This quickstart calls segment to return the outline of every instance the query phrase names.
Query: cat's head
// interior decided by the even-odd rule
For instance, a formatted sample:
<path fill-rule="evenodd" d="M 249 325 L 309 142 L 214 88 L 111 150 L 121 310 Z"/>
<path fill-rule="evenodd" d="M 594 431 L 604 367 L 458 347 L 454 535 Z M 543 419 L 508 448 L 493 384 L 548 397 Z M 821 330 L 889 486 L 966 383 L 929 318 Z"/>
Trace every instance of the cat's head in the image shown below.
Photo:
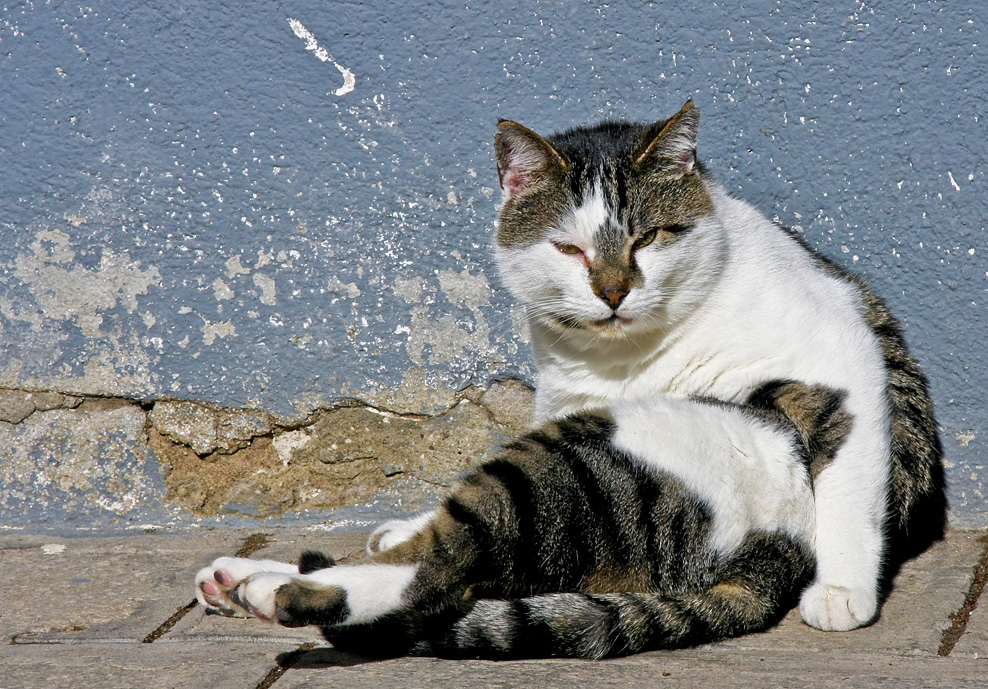
<path fill-rule="evenodd" d="M 723 246 L 703 170 L 695 158 L 699 111 L 689 101 L 673 118 L 652 124 L 606 122 L 593 127 L 575 129 L 545 138 L 512 121 L 500 121 L 495 143 L 499 177 L 504 196 L 497 237 L 497 256 L 504 283 L 525 306 L 535 322 L 564 336 L 617 338 L 665 329 L 688 313 L 716 277 Z"/>

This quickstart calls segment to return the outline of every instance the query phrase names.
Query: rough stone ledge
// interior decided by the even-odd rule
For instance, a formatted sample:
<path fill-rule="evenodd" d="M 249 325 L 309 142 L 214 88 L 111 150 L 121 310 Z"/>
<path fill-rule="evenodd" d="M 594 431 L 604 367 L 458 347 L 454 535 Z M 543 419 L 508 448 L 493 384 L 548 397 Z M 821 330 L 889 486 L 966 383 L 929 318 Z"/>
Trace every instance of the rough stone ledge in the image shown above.
<path fill-rule="evenodd" d="M 82 402 L 84 398 L 53 392 L 38 392 L 23 390 L 0 388 L 0 421 L 12 424 L 16 424 L 21 422 L 37 411 L 47 411 L 62 408 L 77 408 Z"/>
<path fill-rule="evenodd" d="M 359 505 L 382 496 L 409 511 L 426 506 L 467 467 L 486 458 L 494 448 L 527 427 L 533 414 L 533 392 L 518 380 L 504 380 L 484 389 L 473 385 L 456 393 L 450 405 L 434 415 L 407 413 L 349 398 L 312 412 L 300 420 L 288 420 L 257 410 L 225 408 L 197 401 L 166 399 L 150 401 L 125 398 L 67 395 L 51 391 L 0 389 L 0 460 L 0 507 L 19 508 L 19 513 L 46 512 L 54 519 L 65 507 L 79 515 L 104 511 L 123 517 L 154 505 L 174 506 L 197 517 L 237 515 L 260 518 Z"/>

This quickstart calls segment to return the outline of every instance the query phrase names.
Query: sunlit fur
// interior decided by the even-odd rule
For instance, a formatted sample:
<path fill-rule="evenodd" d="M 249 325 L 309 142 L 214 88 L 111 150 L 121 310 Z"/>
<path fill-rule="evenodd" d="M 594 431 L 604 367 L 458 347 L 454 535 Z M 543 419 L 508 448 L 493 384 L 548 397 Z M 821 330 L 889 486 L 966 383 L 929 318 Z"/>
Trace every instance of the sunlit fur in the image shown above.
<path fill-rule="evenodd" d="M 411 520 L 387 522 L 370 536 L 367 564 L 339 565 L 320 553 L 306 552 L 295 565 L 223 557 L 199 573 L 196 583 L 199 602 L 219 612 L 251 614 L 287 625 L 316 624 L 335 645 L 368 654 L 418 652 L 474 657 L 569 656 L 599 658 L 657 648 L 683 647 L 767 628 L 799 600 L 803 620 L 820 629 L 845 630 L 869 623 L 876 615 L 880 576 L 942 532 L 945 509 L 940 448 L 925 379 L 886 307 L 862 282 L 815 254 L 799 239 L 716 185 L 695 158 L 699 113 L 689 102 L 675 117 L 646 126 L 615 121 L 543 138 L 518 124 L 500 122 L 495 146 L 504 197 L 495 250 L 504 283 L 527 310 L 538 371 L 534 428 L 464 474 L 438 509 Z"/>

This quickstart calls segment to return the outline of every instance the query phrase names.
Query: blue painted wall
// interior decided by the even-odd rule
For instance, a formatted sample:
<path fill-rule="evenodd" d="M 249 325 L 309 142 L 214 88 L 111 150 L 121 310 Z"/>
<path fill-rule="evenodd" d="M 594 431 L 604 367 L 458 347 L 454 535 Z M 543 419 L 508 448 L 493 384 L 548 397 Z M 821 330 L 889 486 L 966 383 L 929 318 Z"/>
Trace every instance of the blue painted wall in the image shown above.
<path fill-rule="evenodd" d="M 988 94 L 984 7 L 982 2 L 863 2 L 627 3 L 542 2 L 468 3 L 205 1 L 142 3 L 109 0 L 90 6 L 29 2 L 5 4 L 0 14 L 0 386 L 146 398 L 175 397 L 257 408 L 292 418 L 348 395 L 425 413 L 444 407 L 451 390 L 509 375 L 530 379 L 533 370 L 516 314 L 498 284 L 488 252 L 500 193 L 492 159 L 493 127 L 502 116 L 544 132 L 607 117 L 664 119 L 692 97 L 703 112 L 700 155 L 731 190 L 802 233 L 821 252 L 867 277 L 904 323 L 909 342 L 930 376 L 947 451 L 955 520 L 988 523 L 983 466 L 988 455 L 986 304 L 988 300 L 988 193 L 984 107 Z"/>

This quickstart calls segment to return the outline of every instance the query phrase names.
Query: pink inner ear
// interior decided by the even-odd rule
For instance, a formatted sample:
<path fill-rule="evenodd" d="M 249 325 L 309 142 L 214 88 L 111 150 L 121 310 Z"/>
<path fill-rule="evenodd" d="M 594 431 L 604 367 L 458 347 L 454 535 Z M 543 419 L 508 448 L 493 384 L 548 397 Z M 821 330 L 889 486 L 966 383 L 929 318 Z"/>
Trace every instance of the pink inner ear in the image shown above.
<path fill-rule="evenodd" d="M 503 189 L 509 196 L 513 196 L 521 191 L 525 185 L 525 179 L 521 171 L 515 168 L 509 168 L 504 174 L 501 183 Z"/>
<path fill-rule="evenodd" d="M 685 174 L 691 172 L 694 166 L 696 159 L 695 149 L 691 147 L 679 151 L 676 157 L 676 161 L 680 170 Z"/>

